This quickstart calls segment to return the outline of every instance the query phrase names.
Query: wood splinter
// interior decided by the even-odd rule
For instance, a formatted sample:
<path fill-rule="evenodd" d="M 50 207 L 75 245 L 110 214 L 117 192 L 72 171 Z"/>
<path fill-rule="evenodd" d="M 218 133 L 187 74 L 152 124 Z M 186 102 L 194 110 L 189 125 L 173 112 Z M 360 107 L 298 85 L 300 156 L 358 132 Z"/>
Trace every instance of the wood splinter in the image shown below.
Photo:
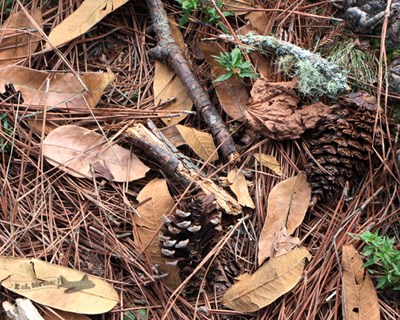
<path fill-rule="evenodd" d="M 174 178 L 185 188 L 190 185 L 195 188 L 199 188 L 207 195 L 214 194 L 217 207 L 225 213 L 233 215 L 237 215 L 241 213 L 242 209 L 239 203 L 227 192 L 216 184 L 210 179 L 203 176 L 198 169 L 186 156 L 181 153 L 174 147 L 169 144 L 167 138 L 162 139 L 163 134 L 158 131 L 157 135 L 149 130 L 144 125 L 139 123 L 134 125 L 126 130 L 124 134 L 129 140 L 133 141 L 134 145 L 140 148 L 150 157 L 162 165 L 162 170 Z M 149 126 L 157 130 L 153 124 L 149 121 Z"/>

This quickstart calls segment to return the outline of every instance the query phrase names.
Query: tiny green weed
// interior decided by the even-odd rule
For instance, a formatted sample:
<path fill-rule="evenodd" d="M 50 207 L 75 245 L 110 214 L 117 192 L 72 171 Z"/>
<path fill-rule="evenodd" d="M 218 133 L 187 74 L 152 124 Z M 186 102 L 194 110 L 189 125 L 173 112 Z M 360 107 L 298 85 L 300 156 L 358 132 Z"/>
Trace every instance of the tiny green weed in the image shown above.
<path fill-rule="evenodd" d="M 205 22 L 219 26 L 223 30 L 221 31 L 227 32 L 226 27 L 220 22 L 221 18 L 219 14 L 217 9 L 211 5 L 208 4 L 204 6 L 200 0 L 176 0 L 181 5 L 183 12 L 183 16 L 180 21 L 179 24 L 180 27 L 187 23 L 191 14 L 199 9 L 202 9 L 206 17 Z M 215 5 L 222 11 L 223 7 L 223 3 L 222 0 L 215 1 Z M 222 12 L 225 17 L 232 14 L 229 12 Z"/>
<path fill-rule="evenodd" d="M 260 76 L 254 72 L 249 61 L 245 61 L 242 53 L 239 48 L 235 48 L 230 52 L 223 52 L 218 56 L 211 56 L 228 72 L 215 79 L 214 82 L 224 81 L 228 79 L 233 76 L 236 76 L 242 78 L 250 78 L 255 79 Z"/>
<path fill-rule="evenodd" d="M 391 287 L 395 290 L 400 290 L 400 251 L 393 248 L 394 242 L 394 238 L 390 238 L 387 236 L 380 236 L 377 230 L 374 234 L 368 231 L 361 234 L 360 237 L 366 244 L 363 250 L 363 255 L 368 259 L 363 266 L 368 269 L 369 273 L 376 275 L 379 278 L 376 286 L 377 289 L 382 288 Z"/>

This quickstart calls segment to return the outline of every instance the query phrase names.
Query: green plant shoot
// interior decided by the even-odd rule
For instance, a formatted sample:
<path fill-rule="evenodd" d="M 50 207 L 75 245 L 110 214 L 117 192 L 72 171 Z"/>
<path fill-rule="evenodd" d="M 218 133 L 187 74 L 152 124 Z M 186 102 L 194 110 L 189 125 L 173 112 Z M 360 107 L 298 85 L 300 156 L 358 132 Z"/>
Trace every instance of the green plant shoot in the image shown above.
<path fill-rule="evenodd" d="M 363 233 L 360 237 L 366 244 L 363 250 L 363 255 L 368 259 L 363 266 L 368 269 L 369 273 L 374 274 L 379 278 L 376 286 L 379 290 L 379 288 L 393 287 L 394 290 L 400 290 L 400 251 L 393 248 L 394 242 L 394 238 L 390 238 L 387 236 L 380 236 L 377 230 L 374 234 L 368 231 Z"/>
<path fill-rule="evenodd" d="M 234 48 L 230 53 L 226 52 L 222 52 L 219 56 L 212 56 L 227 72 L 213 81 L 215 82 L 224 81 L 228 79 L 233 76 L 244 78 L 250 78 L 255 79 L 259 77 L 259 75 L 255 73 L 250 62 L 244 60 L 243 54 L 239 48 Z"/>

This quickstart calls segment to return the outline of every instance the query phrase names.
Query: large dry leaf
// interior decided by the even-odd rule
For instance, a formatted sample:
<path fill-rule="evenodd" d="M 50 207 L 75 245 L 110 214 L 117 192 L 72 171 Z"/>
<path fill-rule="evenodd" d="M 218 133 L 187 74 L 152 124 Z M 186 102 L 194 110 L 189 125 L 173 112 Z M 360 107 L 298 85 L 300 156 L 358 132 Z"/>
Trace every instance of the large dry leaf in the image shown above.
<path fill-rule="evenodd" d="M 10 290 L 38 303 L 58 309 L 77 313 L 94 314 L 98 314 L 106 312 L 112 309 L 119 301 L 119 297 L 117 293 L 110 284 L 96 277 L 84 274 L 76 270 L 65 267 L 52 264 L 36 259 L 30 259 L 6 257 L 0 257 L 0 280 L 1 285 Z"/>
<path fill-rule="evenodd" d="M 279 255 L 287 251 L 287 245 L 283 246 L 279 244 L 279 239 L 283 239 L 286 244 L 291 243 L 295 244 L 298 241 L 294 239 L 287 239 L 287 235 L 291 235 L 303 220 L 306 212 L 308 208 L 311 197 L 311 188 L 308 183 L 305 175 L 301 174 L 300 175 L 287 179 L 273 187 L 269 195 L 268 200 L 267 217 L 260 235 L 259 242 L 259 247 L 258 260 L 260 265 L 267 258 Z M 282 252 L 278 251 L 279 246 L 286 249 Z"/>
<path fill-rule="evenodd" d="M 238 283 L 236 283 L 225 292 L 222 302 L 225 306 L 237 311 L 246 312 L 251 312 L 256 311 L 272 303 L 281 296 L 289 291 L 297 284 L 301 277 L 305 266 L 306 261 L 311 259 L 310 253 L 304 248 L 298 248 L 288 253 L 274 258 L 259 268 L 254 274 L 250 275 L 246 274 L 241 276 Z"/>
<path fill-rule="evenodd" d="M 34 26 L 22 10 L 21 11 L 10 15 L 10 17 L 5 21 L 0 30 L 0 66 L 16 63 L 18 61 L 25 58 L 30 54 L 34 53 L 39 44 L 40 38 L 39 33 L 34 31 L 28 33 L 27 30 L 34 30 Z M 41 27 L 43 26 L 43 22 L 40 9 L 34 9 L 30 14 L 33 20 Z"/>
<path fill-rule="evenodd" d="M 155 63 L 155 69 L 153 85 L 154 97 L 155 106 L 165 102 L 170 101 L 166 106 L 161 109 L 165 110 L 171 110 L 171 113 L 182 111 L 192 111 L 193 103 L 181 81 L 179 78 L 171 68 L 162 62 L 157 60 Z M 182 50 L 184 51 L 185 43 L 181 33 L 175 21 L 170 19 L 169 23 L 172 35 L 175 41 Z M 167 118 L 162 118 L 163 122 L 168 125 L 177 124 L 188 115 L 184 114 L 180 116 Z"/>
<path fill-rule="evenodd" d="M 251 127 L 265 136 L 272 139 L 282 140 L 293 139 L 298 139 L 305 130 L 314 128 L 320 120 L 327 116 L 331 112 L 329 107 L 320 102 L 299 109 L 298 106 L 299 97 L 295 89 L 298 81 L 294 80 L 289 82 L 271 82 L 263 78 L 259 78 L 255 83 L 251 91 L 251 96 L 246 111 L 246 116 Z"/>
<path fill-rule="evenodd" d="M 229 186 L 232 191 L 237 197 L 238 202 L 243 206 L 249 207 L 254 209 L 255 207 L 254 203 L 250 196 L 247 184 L 247 182 L 241 170 L 238 170 L 235 166 L 228 174 L 227 178 L 230 184 Z"/>
<path fill-rule="evenodd" d="M 85 0 L 79 7 L 79 8 L 52 30 L 49 35 L 49 41 L 51 42 L 46 44 L 46 48 L 51 48 L 51 45 L 57 47 L 87 32 L 95 25 L 106 16 L 127 2 L 129 0 Z"/>
<path fill-rule="evenodd" d="M 281 175 L 282 175 L 281 167 L 278 161 L 273 156 L 264 154 L 262 153 L 254 153 L 253 155 L 257 160 L 259 163 L 275 172 L 276 174 Z"/>
<path fill-rule="evenodd" d="M 0 69 L 0 92 L 4 94 L 6 85 L 12 84 L 16 91 L 20 91 L 25 105 L 38 108 L 47 108 L 56 106 L 61 109 L 67 110 L 72 112 L 77 111 L 89 113 L 89 109 L 96 106 L 104 90 L 115 78 L 114 74 L 110 71 L 106 73 L 94 72 L 84 73 L 80 75 L 81 79 L 88 89 L 87 93 L 74 74 L 70 73 L 60 73 L 35 70 L 20 66 L 12 65 Z"/>
<path fill-rule="evenodd" d="M 88 129 L 73 125 L 65 125 L 52 130 L 43 141 L 43 154 L 49 163 L 74 176 L 79 177 L 93 178 L 93 175 L 98 176 L 102 176 L 107 179 L 119 182 L 127 182 L 139 179 L 144 177 L 149 168 L 145 165 L 133 154 L 128 150 L 121 147 L 110 142 L 102 135 Z"/>
<path fill-rule="evenodd" d="M 140 192 L 137 197 L 138 202 L 143 202 L 145 203 L 137 208 L 138 214 L 133 217 L 138 235 L 134 239 L 135 244 L 139 250 L 144 250 L 145 248 L 150 255 L 154 263 L 158 264 L 161 271 L 168 274 L 168 276 L 162 279 L 165 285 L 171 289 L 175 289 L 180 285 L 179 268 L 176 266 L 167 265 L 166 260 L 161 254 L 160 245 L 159 247 L 158 231 L 163 223 L 163 216 L 170 214 L 174 206 L 174 202 L 168 190 L 166 180 L 164 179 L 154 179 L 149 182 Z"/>
<path fill-rule="evenodd" d="M 249 96 L 246 88 L 242 80 L 236 77 L 230 77 L 228 80 L 214 83 L 215 90 L 222 108 L 231 118 L 239 120 L 244 120 L 246 103 L 248 102 Z M 212 56 L 213 55 L 219 56 L 219 54 L 224 51 L 218 43 L 201 43 L 199 46 L 203 53 L 211 69 L 214 79 L 227 72 Z"/>
<path fill-rule="evenodd" d="M 209 162 L 213 162 L 218 160 L 218 153 L 216 152 L 216 148 L 213 139 L 212 135 L 208 133 L 202 132 L 198 130 L 180 125 L 176 125 L 177 129 L 183 138 L 186 142 L 198 156 L 204 160 L 209 160 Z"/>
<path fill-rule="evenodd" d="M 362 259 L 355 248 L 352 246 L 343 246 L 342 251 L 343 284 L 342 305 L 343 318 L 346 320 L 361 320 L 365 319 L 372 320 L 380 320 L 380 312 L 377 294 L 373 283 L 365 269 L 362 267 L 363 263 Z"/>

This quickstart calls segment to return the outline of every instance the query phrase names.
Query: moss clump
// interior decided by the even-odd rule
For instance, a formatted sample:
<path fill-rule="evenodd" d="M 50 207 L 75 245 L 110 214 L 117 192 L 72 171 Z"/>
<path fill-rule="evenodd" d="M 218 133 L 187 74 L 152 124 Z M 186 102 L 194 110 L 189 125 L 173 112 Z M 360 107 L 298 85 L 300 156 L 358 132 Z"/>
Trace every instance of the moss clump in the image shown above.
<path fill-rule="evenodd" d="M 334 79 L 329 79 L 309 60 L 299 60 L 292 56 L 287 55 L 280 58 L 279 63 L 279 70 L 293 77 L 299 77 L 298 88 L 299 92 L 305 96 L 311 97 L 315 99 L 325 95 L 332 97 L 336 97 L 342 90 Z"/>

